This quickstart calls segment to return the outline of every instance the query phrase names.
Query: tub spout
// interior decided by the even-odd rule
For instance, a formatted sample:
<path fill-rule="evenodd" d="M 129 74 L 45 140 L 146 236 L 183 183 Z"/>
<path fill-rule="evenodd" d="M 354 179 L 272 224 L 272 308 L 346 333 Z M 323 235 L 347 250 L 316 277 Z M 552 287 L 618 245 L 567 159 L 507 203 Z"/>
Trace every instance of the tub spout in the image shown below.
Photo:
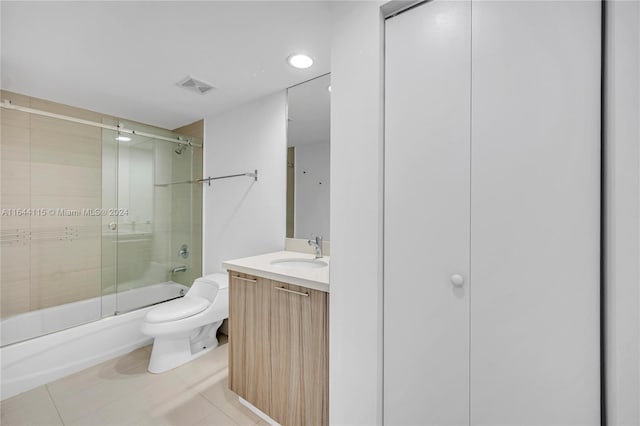
<path fill-rule="evenodd" d="M 175 267 L 170 270 L 171 274 L 174 274 L 178 272 L 184 272 L 187 270 L 187 266 L 185 265 L 180 265 Z"/>

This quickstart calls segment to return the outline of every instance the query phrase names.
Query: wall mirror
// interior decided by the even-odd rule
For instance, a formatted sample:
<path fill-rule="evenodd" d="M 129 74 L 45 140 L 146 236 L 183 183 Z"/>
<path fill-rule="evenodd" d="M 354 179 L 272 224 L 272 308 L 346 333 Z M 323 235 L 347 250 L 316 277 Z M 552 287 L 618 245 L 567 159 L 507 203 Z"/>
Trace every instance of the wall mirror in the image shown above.
<path fill-rule="evenodd" d="M 322 236 L 325 241 L 330 241 L 329 211 L 330 177 L 330 73 L 288 88 L 287 171 L 286 237 L 307 239 L 314 235 Z"/>

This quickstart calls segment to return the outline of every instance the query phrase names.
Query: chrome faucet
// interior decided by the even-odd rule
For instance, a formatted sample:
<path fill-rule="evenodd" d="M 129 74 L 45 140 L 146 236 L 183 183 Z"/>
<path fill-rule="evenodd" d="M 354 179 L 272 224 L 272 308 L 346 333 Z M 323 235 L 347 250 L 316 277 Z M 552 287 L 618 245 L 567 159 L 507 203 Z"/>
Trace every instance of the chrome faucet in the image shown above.
<path fill-rule="evenodd" d="M 316 236 L 311 238 L 315 238 L 313 239 L 308 240 L 308 244 L 315 247 L 315 257 L 316 259 L 324 257 L 323 256 L 323 252 L 322 248 L 323 242 L 323 238 L 320 236 Z"/>
<path fill-rule="evenodd" d="M 170 271 L 172 275 L 178 272 L 186 272 L 187 270 L 187 266 L 185 265 L 179 265 L 181 266 L 177 266 L 171 269 Z"/>

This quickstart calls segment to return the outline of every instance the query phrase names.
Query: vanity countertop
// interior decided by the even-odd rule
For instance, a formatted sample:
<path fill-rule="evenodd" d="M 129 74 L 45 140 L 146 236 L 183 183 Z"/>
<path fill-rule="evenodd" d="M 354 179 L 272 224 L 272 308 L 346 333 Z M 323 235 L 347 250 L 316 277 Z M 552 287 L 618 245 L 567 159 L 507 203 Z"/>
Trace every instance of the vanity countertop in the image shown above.
<path fill-rule="evenodd" d="M 284 259 L 298 259 L 313 260 L 315 256 L 312 254 L 288 251 L 281 251 L 271 253 L 238 259 L 230 260 L 223 262 L 223 268 L 229 270 L 249 274 L 321 291 L 329 293 L 329 279 L 330 257 L 326 256 L 319 259 L 329 264 L 329 266 L 315 269 L 284 268 L 280 266 L 275 266 L 272 262 Z"/>

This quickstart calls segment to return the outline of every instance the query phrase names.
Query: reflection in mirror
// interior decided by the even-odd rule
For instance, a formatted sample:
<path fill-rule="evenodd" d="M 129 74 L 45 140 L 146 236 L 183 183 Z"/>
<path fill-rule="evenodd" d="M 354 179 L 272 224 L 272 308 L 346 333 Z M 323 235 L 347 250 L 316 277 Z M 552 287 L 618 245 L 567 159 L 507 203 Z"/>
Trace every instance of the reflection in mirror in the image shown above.
<path fill-rule="evenodd" d="M 330 241 L 329 226 L 329 204 L 330 184 L 329 180 L 330 160 L 330 75 L 326 74 L 288 89 L 288 139 L 287 160 L 287 221 L 286 237 L 291 238 L 300 238 L 307 239 L 314 235 L 322 236 L 325 241 Z"/>

